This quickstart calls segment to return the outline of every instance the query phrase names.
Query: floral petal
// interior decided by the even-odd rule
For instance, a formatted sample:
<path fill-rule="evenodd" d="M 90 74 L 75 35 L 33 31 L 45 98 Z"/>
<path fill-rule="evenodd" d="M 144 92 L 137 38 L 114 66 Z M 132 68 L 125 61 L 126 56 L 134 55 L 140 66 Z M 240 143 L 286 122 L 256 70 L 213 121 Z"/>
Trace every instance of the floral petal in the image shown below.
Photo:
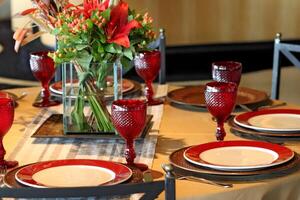
<path fill-rule="evenodd" d="M 139 22 L 135 20 L 131 20 L 130 22 L 121 28 L 119 32 L 122 34 L 124 34 L 129 35 L 129 34 L 131 30 L 131 29 L 136 28 L 140 28 L 141 26 L 141 24 Z"/>
<path fill-rule="evenodd" d="M 20 13 L 20 15 L 24 16 L 32 13 L 36 11 L 36 8 L 32 8 L 25 10 Z"/>
<path fill-rule="evenodd" d="M 13 37 L 15 40 L 15 44 L 14 49 L 17 53 L 19 49 L 21 44 L 24 39 L 26 35 L 29 30 L 27 29 L 21 28 L 23 29 L 19 29 L 14 33 Z"/>
<path fill-rule="evenodd" d="M 110 0 L 105 0 L 104 2 L 99 5 L 98 4 L 98 8 L 101 12 L 102 11 L 106 10 L 109 6 L 109 4 Z"/>
<path fill-rule="evenodd" d="M 129 39 L 127 35 L 119 35 L 119 36 L 114 38 L 110 40 L 107 41 L 110 43 L 114 43 L 122 46 L 126 48 L 129 48 L 130 47 L 130 43 Z"/>
<path fill-rule="evenodd" d="M 128 4 L 122 1 L 118 4 L 118 5 L 112 8 L 110 16 L 110 20 L 107 27 L 107 32 L 109 39 L 113 35 L 116 30 L 118 32 L 117 28 L 118 29 L 119 29 L 123 26 L 127 24 L 128 12 Z"/>
<path fill-rule="evenodd" d="M 18 40 L 19 40 L 19 41 L 23 39 L 26 34 L 29 30 L 25 28 L 18 28 L 14 34 L 13 37 L 13 39 Z"/>

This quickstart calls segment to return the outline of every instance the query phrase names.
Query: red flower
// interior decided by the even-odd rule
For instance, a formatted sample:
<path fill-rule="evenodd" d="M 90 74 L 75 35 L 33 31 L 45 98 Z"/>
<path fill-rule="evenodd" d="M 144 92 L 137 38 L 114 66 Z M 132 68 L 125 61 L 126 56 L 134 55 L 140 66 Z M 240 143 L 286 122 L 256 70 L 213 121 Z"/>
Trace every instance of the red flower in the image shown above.
<path fill-rule="evenodd" d="M 141 24 L 137 21 L 135 20 L 131 20 L 128 24 L 128 4 L 122 1 L 120 1 L 120 3 L 111 10 L 110 19 L 110 20 L 107 25 L 107 29 L 106 29 L 108 40 L 106 40 L 110 43 L 115 43 L 120 45 L 126 48 L 130 48 L 130 42 L 128 36 L 132 28 L 140 28 Z"/>
<path fill-rule="evenodd" d="M 106 0 L 102 3 L 98 1 L 100 0 L 84 0 L 83 5 L 83 10 L 82 10 L 84 15 L 86 18 L 90 18 L 91 15 L 93 11 L 97 9 L 101 12 L 107 9 L 109 5 L 109 0 Z"/>

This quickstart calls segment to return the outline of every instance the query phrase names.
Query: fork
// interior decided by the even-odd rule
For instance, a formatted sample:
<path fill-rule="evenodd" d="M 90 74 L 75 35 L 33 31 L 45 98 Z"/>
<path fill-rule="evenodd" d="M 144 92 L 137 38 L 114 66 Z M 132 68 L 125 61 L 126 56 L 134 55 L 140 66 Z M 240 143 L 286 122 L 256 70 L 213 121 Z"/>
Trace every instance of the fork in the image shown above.
<path fill-rule="evenodd" d="M 182 176 L 178 175 L 175 177 L 179 180 L 187 180 L 199 182 L 205 183 L 213 185 L 222 187 L 227 188 L 231 188 L 234 186 L 230 183 L 220 182 L 218 181 L 214 181 L 203 178 L 192 176 Z"/>

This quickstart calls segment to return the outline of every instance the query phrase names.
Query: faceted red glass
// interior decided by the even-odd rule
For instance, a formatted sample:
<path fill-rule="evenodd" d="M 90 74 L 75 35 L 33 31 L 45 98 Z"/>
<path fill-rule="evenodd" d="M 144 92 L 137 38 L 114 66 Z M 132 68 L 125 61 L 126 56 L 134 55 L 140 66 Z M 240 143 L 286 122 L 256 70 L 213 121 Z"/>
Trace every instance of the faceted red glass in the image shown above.
<path fill-rule="evenodd" d="M 1 115 L 0 126 L 0 167 L 6 166 L 4 167 L 8 168 L 15 167 L 18 163 L 15 161 L 5 161 L 4 158 L 6 152 L 5 151 L 3 144 L 3 139 L 4 135 L 8 132 L 11 127 L 13 123 L 14 117 L 14 101 L 7 95 L 8 96 L 1 95 L 0 98 L 0 111 Z"/>
<path fill-rule="evenodd" d="M 145 102 L 141 100 L 131 99 L 122 99 L 114 101 L 112 104 L 111 113 L 113 123 L 115 128 L 120 135 L 125 139 L 126 143 L 125 156 L 126 160 L 129 165 L 134 165 L 134 158 L 136 157 L 134 147 L 134 141 L 141 133 L 146 123 L 147 107 Z"/>
<path fill-rule="evenodd" d="M 160 62 L 161 56 L 159 51 L 158 50 L 155 50 L 151 51 L 147 51 L 139 53 L 135 58 L 134 61 L 135 68 L 138 75 L 144 80 L 146 84 L 145 91 L 145 95 L 147 99 L 147 104 L 150 105 L 157 105 L 162 103 L 164 102 L 160 99 L 154 99 L 153 96 L 153 92 L 152 83 L 157 76 L 159 72 L 160 68 Z"/>
<path fill-rule="evenodd" d="M 0 110 L 1 114 L 0 127 L 0 136 L 2 136 L 3 137 L 8 131 L 11 127 L 13 123 L 14 115 L 14 109 L 13 100 L 9 99 L 11 98 L 0 97 Z"/>
<path fill-rule="evenodd" d="M 55 73 L 55 65 L 53 59 L 48 56 L 48 52 L 35 52 L 30 55 L 30 64 L 31 70 L 36 79 L 40 81 L 42 85 L 43 88 L 41 92 L 42 100 L 41 102 L 36 102 L 32 105 L 34 106 L 39 107 L 46 107 L 58 105 L 60 102 L 50 100 L 50 97 L 49 84 Z"/>
<path fill-rule="evenodd" d="M 217 140 L 223 140 L 226 134 L 225 130 L 224 129 L 224 123 L 231 113 L 235 105 L 237 94 L 237 85 L 234 83 L 228 82 L 230 83 L 220 82 L 211 82 L 206 84 L 205 93 L 205 97 L 206 105 L 208 110 L 217 121 L 217 127 L 216 136 Z"/>
<path fill-rule="evenodd" d="M 216 62 L 212 63 L 212 74 L 213 80 L 221 82 L 233 82 L 239 85 L 241 79 L 242 65 L 240 62 L 228 61 L 219 61 L 221 62 Z"/>

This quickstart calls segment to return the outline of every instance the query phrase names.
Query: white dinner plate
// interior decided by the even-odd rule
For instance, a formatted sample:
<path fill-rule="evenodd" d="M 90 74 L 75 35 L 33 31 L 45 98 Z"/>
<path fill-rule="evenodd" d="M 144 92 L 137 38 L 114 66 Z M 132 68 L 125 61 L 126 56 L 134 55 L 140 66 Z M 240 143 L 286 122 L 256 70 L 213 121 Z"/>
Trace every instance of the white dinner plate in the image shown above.
<path fill-rule="evenodd" d="M 270 131 L 279 132 L 300 131 L 300 110 L 292 109 L 271 109 L 269 110 L 263 110 L 244 113 L 239 115 L 234 118 L 234 122 L 238 125 L 245 128 L 253 129 L 259 131 Z"/>
<path fill-rule="evenodd" d="M 227 171 L 246 170 L 256 170 L 260 169 L 274 166 L 285 163 L 293 158 L 294 152 L 287 148 L 282 146 L 270 143 L 265 142 L 253 141 L 224 141 L 220 142 L 214 142 L 202 144 L 188 148 L 184 153 L 184 157 L 187 161 L 192 163 L 203 167 L 207 167 L 219 170 Z"/>
<path fill-rule="evenodd" d="M 117 184 L 127 180 L 131 177 L 132 171 L 127 167 L 121 164 L 108 161 L 97 160 L 81 159 L 71 159 L 69 160 L 60 160 L 40 162 L 30 165 L 26 166 L 22 168 L 17 172 L 15 176 L 16 180 L 20 183 L 28 186 L 41 188 L 50 187 L 81 187 L 88 186 L 111 185 Z"/>

